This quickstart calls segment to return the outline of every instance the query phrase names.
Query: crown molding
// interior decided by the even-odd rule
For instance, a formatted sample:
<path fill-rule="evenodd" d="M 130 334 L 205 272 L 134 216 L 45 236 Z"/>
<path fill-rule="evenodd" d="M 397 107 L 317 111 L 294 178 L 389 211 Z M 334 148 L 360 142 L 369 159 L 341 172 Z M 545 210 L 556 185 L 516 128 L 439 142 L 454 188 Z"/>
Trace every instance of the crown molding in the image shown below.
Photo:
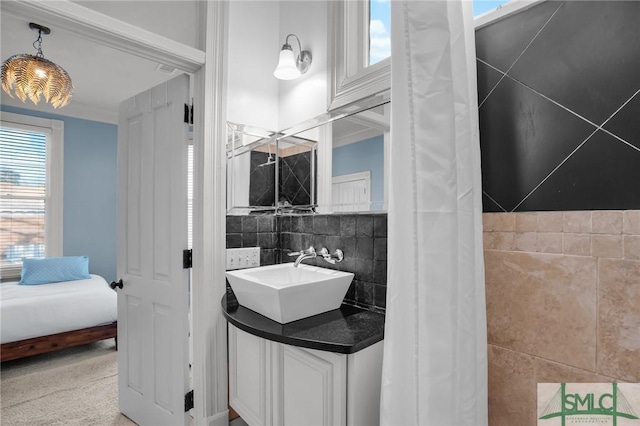
<path fill-rule="evenodd" d="M 108 123 L 118 125 L 118 112 L 78 103 L 72 101 L 64 107 L 59 109 L 54 108 L 43 100 L 37 106 L 30 101 L 23 102 L 16 98 L 12 98 L 3 92 L 0 95 L 1 104 L 4 105 L 28 110 L 32 111 L 43 112 L 56 115 Z"/>
<path fill-rule="evenodd" d="M 168 38 L 159 35 L 67 0 L 50 1 L 42 0 L 34 1 L 18 0 L 0 1 L 0 8 L 2 12 L 32 20 L 42 20 L 52 26 L 59 26 L 72 33 L 97 43 L 104 45 L 150 60 L 175 67 L 184 71 L 194 73 L 205 63 L 205 52 Z"/>

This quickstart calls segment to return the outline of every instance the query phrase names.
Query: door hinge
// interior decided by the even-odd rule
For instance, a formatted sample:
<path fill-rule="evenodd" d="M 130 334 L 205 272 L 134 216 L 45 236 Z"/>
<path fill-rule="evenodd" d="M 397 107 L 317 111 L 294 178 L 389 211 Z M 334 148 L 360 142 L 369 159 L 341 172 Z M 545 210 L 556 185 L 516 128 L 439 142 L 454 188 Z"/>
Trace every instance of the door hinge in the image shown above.
<path fill-rule="evenodd" d="M 189 105 L 185 103 L 184 106 L 184 123 L 191 124 L 193 124 L 193 105 Z"/>
<path fill-rule="evenodd" d="M 185 412 L 187 412 L 193 408 L 194 408 L 194 392 L 195 391 L 191 390 L 186 394 L 185 395 Z"/>
<path fill-rule="evenodd" d="M 186 269 L 192 268 L 192 249 L 186 249 L 188 250 L 183 250 L 183 268 Z"/>

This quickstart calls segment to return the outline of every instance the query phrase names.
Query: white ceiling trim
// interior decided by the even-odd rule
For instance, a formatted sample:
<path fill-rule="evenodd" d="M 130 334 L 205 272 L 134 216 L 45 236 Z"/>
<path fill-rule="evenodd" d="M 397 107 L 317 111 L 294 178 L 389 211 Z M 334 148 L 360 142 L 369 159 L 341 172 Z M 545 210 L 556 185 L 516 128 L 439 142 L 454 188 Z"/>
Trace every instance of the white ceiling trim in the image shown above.
<path fill-rule="evenodd" d="M 39 103 L 37 110 L 33 104 L 22 102 L 16 98 L 12 98 L 2 91 L 0 98 L 3 105 L 19 108 L 45 112 L 58 115 L 114 124 L 118 125 L 118 113 L 113 111 L 75 102 L 71 102 L 63 108 L 55 109 L 48 103 L 43 100 Z"/>
<path fill-rule="evenodd" d="M 380 130 L 368 128 L 364 128 L 348 134 L 338 136 L 334 136 L 332 145 L 334 149 L 335 148 L 358 142 L 373 138 L 381 135 Z"/>
<path fill-rule="evenodd" d="M 62 0 L 53 2 L 44 0 L 30 1 L 20 0 L 0 1 L 0 8 L 2 12 L 33 20 L 45 19 L 62 27 L 69 32 L 76 34 L 94 42 L 104 45 L 150 60 L 169 65 L 187 72 L 194 73 L 205 63 L 205 52 L 167 38 L 95 11 L 67 0 Z"/>
<path fill-rule="evenodd" d="M 390 109 L 385 107 L 384 114 L 380 114 L 376 112 L 370 110 L 361 112 L 348 117 L 347 120 L 365 127 L 376 129 L 382 132 L 390 132 Z"/>

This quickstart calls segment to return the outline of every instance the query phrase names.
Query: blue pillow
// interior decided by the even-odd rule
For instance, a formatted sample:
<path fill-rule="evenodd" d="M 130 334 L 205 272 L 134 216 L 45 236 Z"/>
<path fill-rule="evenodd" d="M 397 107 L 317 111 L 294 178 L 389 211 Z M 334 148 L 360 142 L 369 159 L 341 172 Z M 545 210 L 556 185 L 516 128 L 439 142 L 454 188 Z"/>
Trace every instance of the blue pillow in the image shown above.
<path fill-rule="evenodd" d="M 86 279 L 90 278 L 88 270 L 88 256 L 70 256 L 68 257 L 63 257 L 36 259 L 23 259 L 22 273 L 19 285 L 36 285 L 56 282 Z"/>

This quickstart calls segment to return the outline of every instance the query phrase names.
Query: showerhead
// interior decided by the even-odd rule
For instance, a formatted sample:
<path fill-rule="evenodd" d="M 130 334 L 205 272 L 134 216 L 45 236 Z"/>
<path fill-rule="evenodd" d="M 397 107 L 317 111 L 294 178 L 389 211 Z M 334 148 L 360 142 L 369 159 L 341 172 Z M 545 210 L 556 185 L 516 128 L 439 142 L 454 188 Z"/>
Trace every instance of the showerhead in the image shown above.
<path fill-rule="evenodd" d="M 269 155 L 269 156 L 266 163 L 261 164 L 256 167 L 262 167 L 270 165 L 277 163 L 276 162 L 275 158 L 271 155 Z"/>

